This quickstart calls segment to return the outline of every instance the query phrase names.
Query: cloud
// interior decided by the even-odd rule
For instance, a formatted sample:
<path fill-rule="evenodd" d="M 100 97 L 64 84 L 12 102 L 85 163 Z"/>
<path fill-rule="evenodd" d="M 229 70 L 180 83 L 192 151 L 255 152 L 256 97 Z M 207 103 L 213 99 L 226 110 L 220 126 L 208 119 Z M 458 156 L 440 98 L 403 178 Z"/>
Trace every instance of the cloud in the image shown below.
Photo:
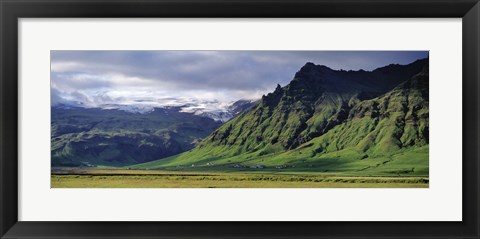
<path fill-rule="evenodd" d="M 293 77 L 296 71 L 307 62 L 311 62 L 328 66 L 334 69 L 356 70 L 360 69 L 369 70 L 393 63 L 407 64 L 417 59 L 427 57 L 429 52 L 409 51 L 370 51 L 366 52 L 352 51 L 51 51 L 51 59 L 52 103 L 67 100 L 81 101 L 86 104 L 96 105 L 104 103 L 119 102 L 138 102 L 147 98 L 151 101 L 166 98 L 187 99 L 218 100 L 224 102 L 236 100 L 242 98 L 258 98 L 274 89 L 277 84 L 286 85 Z"/>

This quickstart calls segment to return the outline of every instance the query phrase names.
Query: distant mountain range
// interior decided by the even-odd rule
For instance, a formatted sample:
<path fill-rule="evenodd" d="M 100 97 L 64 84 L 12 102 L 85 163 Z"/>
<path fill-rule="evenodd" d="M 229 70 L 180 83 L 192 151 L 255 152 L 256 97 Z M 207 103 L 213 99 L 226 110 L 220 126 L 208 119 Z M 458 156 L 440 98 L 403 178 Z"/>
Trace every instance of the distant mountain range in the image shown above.
<path fill-rule="evenodd" d="M 250 108 L 254 106 L 256 102 L 245 100 L 241 100 L 229 105 L 225 111 L 211 112 L 184 112 L 184 106 L 156 108 L 146 110 L 136 106 L 132 107 L 121 105 L 103 105 L 103 108 L 96 108 L 84 107 L 73 104 L 59 104 L 51 108 L 51 150 L 53 166 L 118 166 L 130 165 L 150 161 L 184 152 L 192 148 L 202 139 L 207 136 L 224 122 Z"/>
<path fill-rule="evenodd" d="M 262 97 L 258 104 L 227 122 L 213 132 L 193 148 L 185 153 L 132 167 L 140 169 L 156 169 L 195 168 L 195 170 L 252 170 L 268 168 L 272 170 L 329 172 L 354 174 L 360 172 L 375 175 L 428 175 L 429 111 L 429 88 L 428 59 L 421 59 L 407 65 L 392 64 L 372 71 L 354 71 L 334 70 L 322 65 L 307 63 L 296 73 L 292 81 L 284 87 L 278 86 L 274 91 Z"/>
<path fill-rule="evenodd" d="M 157 108 L 161 108 L 168 109 L 172 108 L 177 109 L 182 112 L 190 113 L 207 117 L 215 120 L 216 121 L 225 122 L 236 116 L 240 113 L 253 107 L 260 101 L 256 100 L 246 100 L 242 99 L 231 103 L 224 103 L 217 101 L 204 101 L 196 99 L 183 99 L 169 98 L 165 100 L 152 99 L 141 101 L 136 101 L 135 103 L 127 104 L 111 104 L 113 103 L 94 105 L 86 105 L 82 102 L 70 101 L 65 101 L 62 103 L 54 105 L 53 107 L 65 109 L 78 108 L 95 108 L 109 110 L 119 110 L 131 113 L 146 114 L 153 112 Z"/>

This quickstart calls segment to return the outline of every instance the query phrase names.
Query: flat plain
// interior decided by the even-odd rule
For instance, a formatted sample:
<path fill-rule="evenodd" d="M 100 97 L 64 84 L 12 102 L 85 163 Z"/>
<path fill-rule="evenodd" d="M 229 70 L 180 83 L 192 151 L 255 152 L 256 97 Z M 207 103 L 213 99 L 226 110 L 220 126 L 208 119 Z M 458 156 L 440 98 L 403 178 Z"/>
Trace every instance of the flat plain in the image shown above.
<path fill-rule="evenodd" d="M 234 173 L 212 172 L 196 172 L 127 170 L 96 170 L 86 169 L 82 170 L 76 169 L 65 174 L 59 171 L 51 175 L 51 187 L 54 188 L 428 188 L 428 177 L 380 177 L 348 176 L 340 176 L 325 174 L 286 173 L 280 172 L 252 172 Z"/>

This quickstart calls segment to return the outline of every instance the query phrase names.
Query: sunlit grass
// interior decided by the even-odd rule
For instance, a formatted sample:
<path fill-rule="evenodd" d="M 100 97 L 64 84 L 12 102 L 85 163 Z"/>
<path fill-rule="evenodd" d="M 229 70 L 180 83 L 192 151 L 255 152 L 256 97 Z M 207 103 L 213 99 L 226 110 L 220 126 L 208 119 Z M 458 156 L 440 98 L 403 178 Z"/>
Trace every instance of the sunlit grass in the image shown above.
<path fill-rule="evenodd" d="M 87 175 L 52 175 L 51 180 L 51 187 L 54 188 L 209 188 L 213 187 L 218 188 L 424 188 L 428 187 L 428 178 L 416 177 L 344 177 L 317 175 L 287 174 L 270 174 L 248 173 L 243 174 L 239 173 L 232 174 L 226 173 L 205 173 L 183 172 L 167 172 L 145 171 L 141 175 L 139 171 L 129 170 L 120 170 L 110 174 L 106 174 L 110 170 L 100 170 Z"/>

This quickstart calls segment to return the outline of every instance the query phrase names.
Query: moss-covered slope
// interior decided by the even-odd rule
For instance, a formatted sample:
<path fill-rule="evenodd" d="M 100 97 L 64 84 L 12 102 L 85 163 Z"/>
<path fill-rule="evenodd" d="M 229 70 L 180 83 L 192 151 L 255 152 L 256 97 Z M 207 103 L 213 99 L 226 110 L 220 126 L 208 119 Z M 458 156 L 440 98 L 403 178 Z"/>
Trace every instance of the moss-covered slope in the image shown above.
<path fill-rule="evenodd" d="M 287 170 L 335 171 L 342 172 L 342 165 L 357 165 L 346 171 L 368 171 L 378 167 L 390 165 L 402 155 L 415 155 L 416 162 L 409 165 L 417 165 L 417 172 L 428 173 L 428 59 L 423 59 L 406 66 L 392 65 L 370 72 L 362 71 L 337 71 L 308 63 L 297 73 L 291 83 L 283 88 L 278 86 L 275 91 L 263 97 L 259 105 L 226 123 L 201 142 L 196 148 L 179 155 L 135 167 L 140 168 L 178 168 L 191 167 L 209 169 L 234 167 L 243 169 L 256 165 Z M 395 174 L 397 169 L 388 171 Z"/>

